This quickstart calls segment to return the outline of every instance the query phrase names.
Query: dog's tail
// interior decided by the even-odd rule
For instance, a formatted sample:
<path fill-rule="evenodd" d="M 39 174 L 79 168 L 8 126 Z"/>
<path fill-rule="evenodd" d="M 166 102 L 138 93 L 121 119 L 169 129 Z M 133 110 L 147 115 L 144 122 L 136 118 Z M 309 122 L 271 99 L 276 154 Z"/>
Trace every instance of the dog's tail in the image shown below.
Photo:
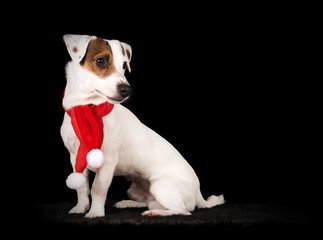
<path fill-rule="evenodd" d="M 206 201 L 199 190 L 197 194 L 196 204 L 198 208 L 209 208 L 214 207 L 214 206 L 223 204 L 225 202 L 223 194 L 218 196 L 214 195 L 209 196 Z"/>

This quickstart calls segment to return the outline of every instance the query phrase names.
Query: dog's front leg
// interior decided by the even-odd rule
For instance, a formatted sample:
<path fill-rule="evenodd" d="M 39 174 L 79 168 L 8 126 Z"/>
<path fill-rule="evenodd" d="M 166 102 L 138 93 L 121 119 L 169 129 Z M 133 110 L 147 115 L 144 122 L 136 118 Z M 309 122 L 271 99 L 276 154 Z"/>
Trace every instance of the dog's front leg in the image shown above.
<path fill-rule="evenodd" d="M 84 216 L 88 218 L 101 217 L 105 215 L 105 204 L 108 190 L 111 184 L 116 164 L 116 161 L 112 161 L 106 160 L 104 164 L 98 169 L 96 171 L 95 177 L 92 185 L 91 192 L 92 201 L 90 211 Z M 112 158 L 115 159 L 117 158 Z"/>
<path fill-rule="evenodd" d="M 90 203 L 89 200 L 90 189 L 89 188 L 89 170 L 87 169 L 85 169 L 83 173 L 86 179 L 86 181 L 80 188 L 76 190 L 77 192 L 77 204 L 71 209 L 69 211 L 70 214 L 77 213 L 85 213 L 89 208 Z M 76 155 L 73 147 L 69 147 L 70 154 L 70 158 L 71 164 L 73 168 L 73 171 L 75 171 L 75 163 Z M 74 146 L 72 145 L 67 145 L 70 146 Z"/>
<path fill-rule="evenodd" d="M 82 187 L 76 190 L 77 192 L 77 204 L 71 209 L 70 209 L 69 213 L 85 213 L 89 208 L 89 192 L 90 194 L 89 185 L 89 171 L 88 169 L 84 169 L 86 170 L 82 173 L 84 174 L 86 178 L 86 182 L 82 185 Z"/>

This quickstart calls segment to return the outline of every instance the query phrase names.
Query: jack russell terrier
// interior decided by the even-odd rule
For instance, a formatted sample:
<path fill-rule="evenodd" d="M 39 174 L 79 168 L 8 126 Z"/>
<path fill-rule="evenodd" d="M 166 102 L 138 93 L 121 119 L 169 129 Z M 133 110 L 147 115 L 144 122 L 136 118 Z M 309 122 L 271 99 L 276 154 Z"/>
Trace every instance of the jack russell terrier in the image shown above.
<path fill-rule="evenodd" d="M 65 112 L 61 130 L 61 137 L 70 155 L 70 159 L 74 172 L 69 175 L 66 181 L 68 187 L 77 191 L 77 204 L 68 213 L 86 213 L 85 217 L 90 218 L 105 216 L 105 204 L 108 190 L 114 176 L 122 176 L 131 181 L 131 185 L 127 192 L 130 199 L 118 202 L 113 206 L 117 208 L 140 207 L 147 207 L 147 210 L 141 213 L 146 216 L 190 215 L 195 208 L 210 208 L 224 203 L 223 195 L 218 196 L 212 195 L 205 200 L 201 194 L 199 180 L 193 169 L 178 151 L 165 139 L 142 123 L 133 113 L 121 104 L 128 99 L 131 93 L 131 88 L 124 74 L 126 70 L 131 71 L 130 62 L 132 55 L 132 46 L 118 40 L 107 40 L 95 36 L 66 34 L 63 38 L 71 58 L 66 67 L 66 85 L 62 102 Z M 94 171 L 95 175 L 90 191 L 89 170 Z M 89 196 L 91 194 L 91 205 Z"/>

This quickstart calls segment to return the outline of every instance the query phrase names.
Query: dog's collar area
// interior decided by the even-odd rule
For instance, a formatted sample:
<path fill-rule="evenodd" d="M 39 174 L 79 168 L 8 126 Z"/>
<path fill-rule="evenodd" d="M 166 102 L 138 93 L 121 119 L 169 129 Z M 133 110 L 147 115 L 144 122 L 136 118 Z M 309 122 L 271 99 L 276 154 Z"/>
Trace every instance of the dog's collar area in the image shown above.
<path fill-rule="evenodd" d="M 100 167 L 103 162 L 103 155 L 100 150 L 103 142 L 104 134 L 103 127 L 104 129 L 103 117 L 107 115 L 113 110 L 114 104 L 107 102 L 97 105 L 91 104 L 74 106 L 70 109 L 64 109 L 71 118 L 71 123 L 73 127 L 75 133 L 80 142 L 76 159 L 75 166 L 75 173 L 71 174 L 67 181 L 67 185 L 72 189 L 76 189 L 82 186 L 85 181 L 80 177 L 83 172 L 88 165 L 91 167 L 96 168 Z"/>
<path fill-rule="evenodd" d="M 106 101 L 106 102 L 103 103 L 98 105 L 92 104 L 87 104 L 87 105 L 97 117 L 102 117 L 110 113 L 112 110 L 114 106 L 114 104 L 110 103 Z"/>
<path fill-rule="evenodd" d="M 69 109 L 64 108 L 64 105 L 63 107 L 65 111 L 65 113 L 66 111 L 71 118 L 71 116 L 73 111 L 75 111 L 75 109 L 83 109 L 89 108 L 95 117 L 98 118 L 102 117 L 108 114 L 113 110 L 114 104 L 111 103 L 107 101 L 103 103 L 98 105 L 92 104 L 92 103 L 84 105 L 78 105 L 73 107 Z"/>

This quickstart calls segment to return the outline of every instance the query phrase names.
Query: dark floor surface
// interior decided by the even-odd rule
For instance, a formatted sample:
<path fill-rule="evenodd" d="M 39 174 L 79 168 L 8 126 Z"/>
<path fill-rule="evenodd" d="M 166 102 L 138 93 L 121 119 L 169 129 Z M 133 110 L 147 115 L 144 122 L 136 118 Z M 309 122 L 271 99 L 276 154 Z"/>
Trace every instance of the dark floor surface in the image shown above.
<path fill-rule="evenodd" d="M 145 208 L 117 209 L 111 206 L 118 200 L 109 200 L 106 205 L 106 216 L 93 219 L 84 218 L 84 214 L 67 214 L 68 210 L 73 207 L 72 203 L 66 202 L 47 204 L 41 204 L 36 206 L 35 223 L 32 225 L 31 232 L 42 229 L 51 234 L 58 234 L 63 231 L 65 235 L 69 233 L 73 236 L 77 235 L 84 236 L 87 234 L 93 235 L 99 232 L 104 234 L 115 233 L 122 236 L 130 236 L 138 234 L 143 234 L 149 236 L 171 236 L 175 232 L 181 234 L 182 236 L 198 234 L 214 234 L 214 240 L 217 235 L 233 236 L 234 235 L 241 236 L 245 234 L 250 237 L 258 237 L 262 238 L 269 237 L 282 237 L 301 236 L 308 237 L 312 235 L 315 236 L 321 225 L 318 220 L 317 214 L 312 209 L 300 208 L 293 206 L 274 204 L 236 203 L 228 203 L 208 209 L 197 209 L 189 216 L 146 217 L 139 215 Z"/>

